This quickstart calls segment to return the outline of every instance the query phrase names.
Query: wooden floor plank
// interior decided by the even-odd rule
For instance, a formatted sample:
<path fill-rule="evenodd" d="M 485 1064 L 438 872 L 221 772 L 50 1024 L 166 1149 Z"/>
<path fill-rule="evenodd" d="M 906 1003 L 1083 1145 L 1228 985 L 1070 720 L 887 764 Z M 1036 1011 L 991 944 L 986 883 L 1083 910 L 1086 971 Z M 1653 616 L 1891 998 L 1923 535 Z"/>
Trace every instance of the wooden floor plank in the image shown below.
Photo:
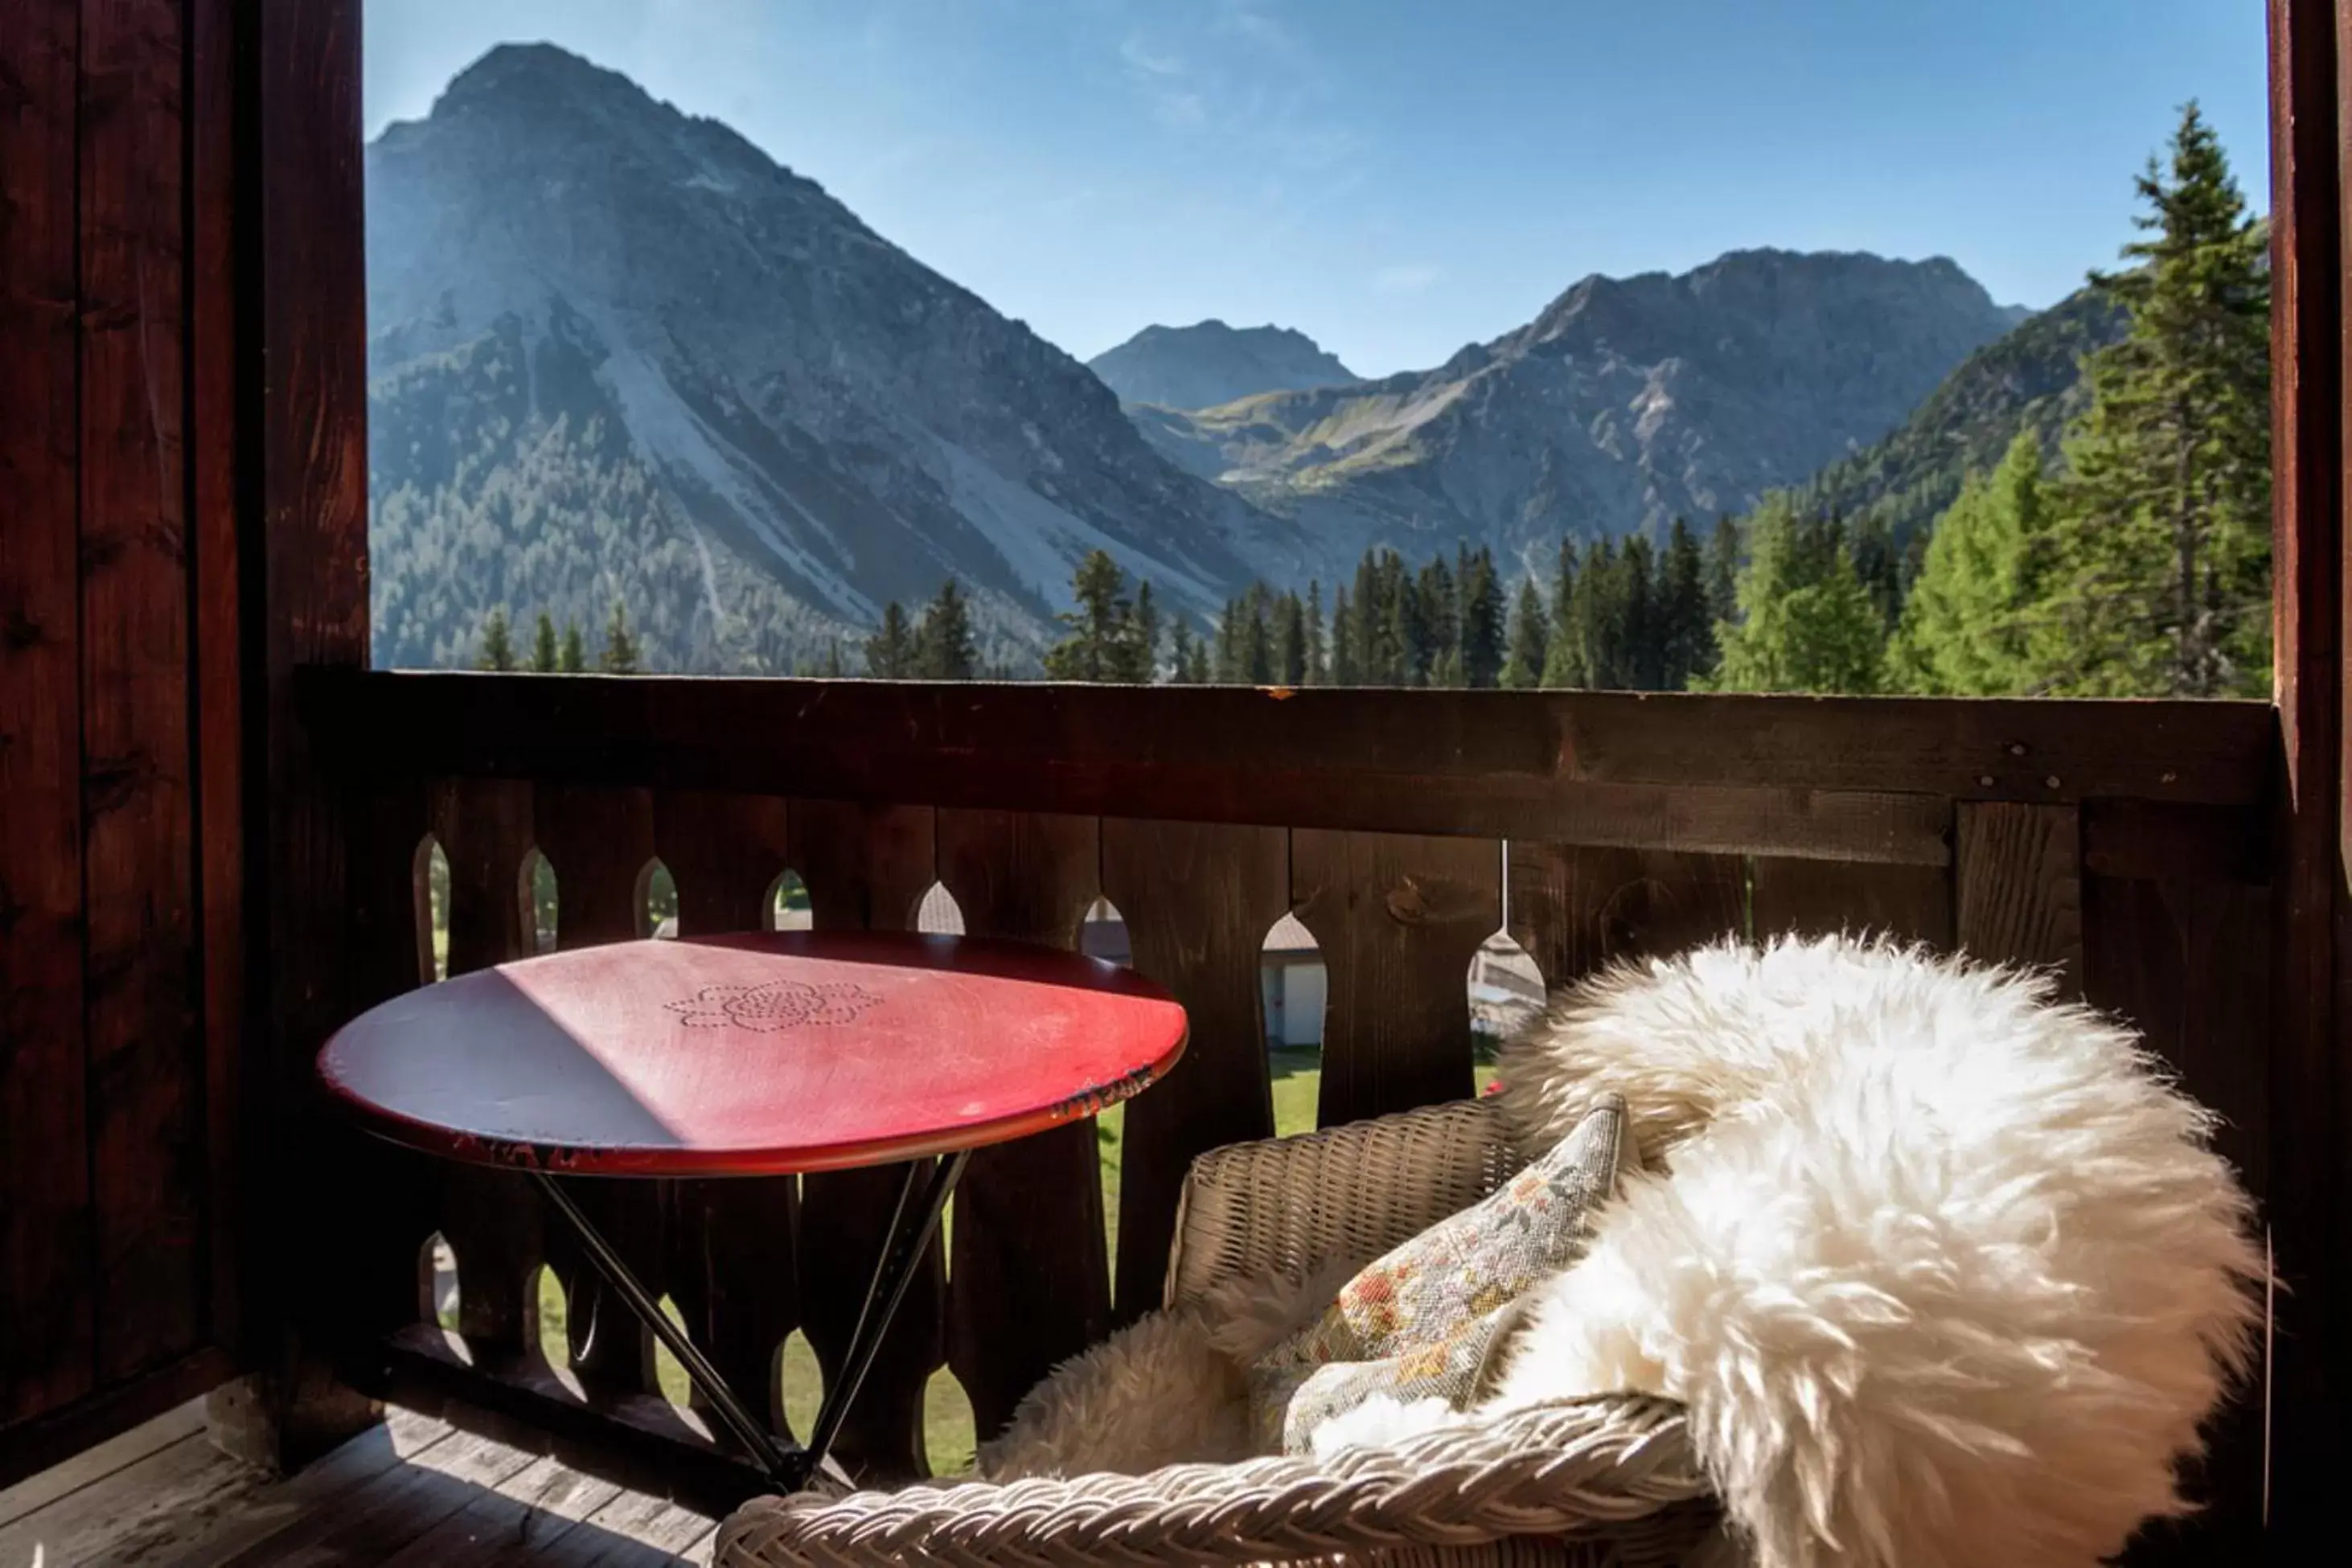
<path fill-rule="evenodd" d="M 530 1455 L 478 1434 L 454 1432 L 411 1462 L 389 1469 L 331 1507 L 312 1513 L 293 1527 L 219 1563 L 217 1568 L 347 1568 L 381 1563 L 532 1461 Z"/>
<path fill-rule="evenodd" d="M 205 1428 L 204 1400 L 194 1400 L 0 1491 L 0 1530 L 79 1490 L 99 1482 Z"/>
<path fill-rule="evenodd" d="M 0 1530 L 0 1564 L 82 1565 L 127 1556 L 149 1559 L 190 1525 L 202 1528 L 266 1482 L 262 1473 L 221 1453 L 199 1432 L 193 1432 L 92 1486 L 86 1486 Z"/>
<path fill-rule="evenodd" d="M 541 1562 L 541 1549 L 620 1493 L 619 1486 L 576 1472 L 551 1456 L 536 1459 L 385 1561 L 383 1568 L 488 1568 L 492 1565 Z"/>
<path fill-rule="evenodd" d="M 625 1492 L 590 1517 L 585 1527 L 556 1543 L 542 1563 L 568 1568 L 666 1568 L 680 1563 L 698 1561 L 689 1554 L 700 1547 L 700 1562 L 709 1563 L 710 1545 L 715 1542 L 716 1521 L 679 1504 L 643 1494 Z"/>
<path fill-rule="evenodd" d="M 173 1554 L 163 1559 L 175 1568 L 201 1568 L 235 1559 L 356 1491 L 404 1462 L 421 1461 L 453 1431 L 445 1422 L 417 1413 L 394 1408 L 383 1425 L 368 1430 L 293 1476 L 253 1492 L 206 1531 L 184 1533 Z"/>
<path fill-rule="evenodd" d="M 47 1500 L 0 1530 L 0 1568 L 675 1568 L 710 1562 L 718 1521 L 686 1506 L 580 1472 L 562 1461 L 396 1407 L 385 1421 L 295 1476 L 276 1483 L 213 1449 L 197 1418 L 159 1424 L 132 1443 L 106 1446 L 13 1496 Z"/>

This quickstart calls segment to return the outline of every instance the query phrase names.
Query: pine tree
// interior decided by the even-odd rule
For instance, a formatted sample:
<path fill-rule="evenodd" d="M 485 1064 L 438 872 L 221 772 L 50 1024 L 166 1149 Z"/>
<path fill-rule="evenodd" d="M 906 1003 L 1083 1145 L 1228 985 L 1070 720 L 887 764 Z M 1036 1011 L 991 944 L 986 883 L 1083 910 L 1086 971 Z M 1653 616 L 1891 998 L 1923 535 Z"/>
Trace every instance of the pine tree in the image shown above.
<path fill-rule="evenodd" d="M 566 621 L 557 658 L 557 670 L 563 673 L 581 673 L 586 667 L 583 641 L 576 622 Z"/>
<path fill-rule="evenodd" d="M 1505 606 L 1503 591 L 1490 548 L 1484 546 L 1465 557 L 1460 575 L 1460 661 L 1464 684 L 1474 689 L 1492 688 L 1499 682 L 1506 662 Z"/>
<path fill-rule="evenodd" d="M 1655 585 L 1662 659 L 1660 688 L 1670 691 L 1686 689 L 1694 676 L 1704 674 L 1713 662 L 1712 624 L 1703 554 L 1685 521 L 1678 517 L 1673 522 Z"/>
<path fill-rule="evenodd" d="M 1302 605 L 1295 593 L 1286 593 L 1274 602 L 1270 640 L 1270 676 L 1275 684 L 1294 688 L 1307 684 L 1307 646 L 1305 616 Z"/>
<path fill-rule="evenodd" d="M 1196 640 L 1185 618 L 1179 615 L 1172 618 L 1170 635 L 1171 666 L 1171 684 L 1193 684 L 1192 668 Z"/>
<path fill-rule="evenodd" d="M 506 611 L 501 605 L 492 609 L 486 620 L 480 641 L 477 668 L 486 671 L 508 672 L 516 669 L 516 657 Z"/>
<path fill-rule="evenodd" d="M 1729 514 L 1721 515 L 1707 544 L 1705 572 L 1710 628 L 1717 628 L 1735 623 L 1738 614 L 1737 588 L 1744 553 L 1740 526 Z M 1711 635 L 1705 667 L 1711 671 L 1719 663 L 1720 654 L 1716 635 Z"/>
<path fill-rule="evenodd" d="M 1885 623 L 1892 626 L 1900 616 L 1905 588 L 1902 554 L 1884 521 L 1871 516 L 1859 522 L 1853 531 L 1851 548 L 1857 574 Z"/>
<path fill-rule="evenodd" d="M 881 679 L 905 679 L 912 677 L 913 640 L 904 610 L 895 599 L 887 605 L 878 629 L 866 645 L 865 654 L 867 676 Z"/>
<path fill-rule="evenodd" d="M 2042 452 L 2037 433 L 2026 428 L 2019 434 L 1992 474 L 1969 476 L 1959 496 L 1934 524 L 1921 572 L 1907 597 L 1887 654 L 1887 679 L 1891 689 L 1923 694 L 1983 696 L 2027 693 L 2039 684 L 2031 647 L 2036 604 L 2045 590 L 2049 534 Z"/>
<path fill-rule="evenodd" d="M 606 629 L 605 644 L 600 658 L 600 668 L 606 673 L 625 675 L 637 673 L 639 667 L 639 652 L 635 639 L 629 630 L 625 604 L 616 599 Z"/>
<path fill-rule="evenodd" d="M 1395 684 L 1389 642 L 1397 628 L 1390 608 L 1392 555 L 1369 549 L 1359 562 L 1353 606 L 1352 641 L 1357 685 L 1374 687 Z"/>
<path fill-rule="evenodd" d="M 2212 696 L 2266 692 L 2270 663 L 2269 279 L 2263 225 L 2250 216 L 2219 141 L 2193 101 L 2185 108 L 2166 163 L 2153 160 L 2136 185 L 2149 210 L 2134 220 L 2147 237 L 2124 247 L 2135 268 L 2092 280 L 2131 312 L 2130 335 L 2086 360 L 2092 405 L 2064 444 L 2069 475 L 2052 500 L 2059 559 L 2038 642 L 2047 689 L 2058 694 Z"/>
<path fill-rule="evenodd" d="M 1579 631 L 1575 621 L 1580 576 L 1580 564 L 1575 542 L 1564 537 L 1559 547 L 1551 605 L 1551 619 L 1541 678 L 1542 687 L 1572 689 L 1585 685 Z"/>
<path fill-rule="evenodd" d="M 1363 684 L 1356 642 L 1357 617 L 1346 585 L 1336 589 L 1332 614 L 1328 682 L 1334 686 L 1349 687 Z"/>
<path fill-rule="evenodd" d="M 1624 686 L 1621 667 L 1625 616 L 1623 585 L 1615 542 L 1602 539 L 1587 552 L 1577 582 L 1569 626 L 1579 678 L 1575 684 L 1588 689 L 1613 689 Z"/>
<path fill-rule="evenodd" d="M 1547 660 L 1547 623 L 1549 614 L 1532 576 L 1522 581 L 1509 622 L 1507 651 L 1498 682 L 1503 688 L 1514 689 L 1532 689 L 1542 684 Z"/>
<path fill-rule="evenodd" d="M 1156 679 L 1160 627 L 1160 619 L 1150 582 L 1141 581 L 1119 637 L 1115 679 L 1131 684 L 1149 685 Z"/>
<path fill-rule="evenodd" d="M 826 655 L 820 670 L 824 679 L 843 679 L 845 673 L 839 643 L 836 639 L 828 642 Z"/>
<path fill-rule="evenodd" d="M 1185 668 L 1184 678 L 1189 684 L 1204 685 L 1211 681 L 1213 673 L 1210 665 L 1210 650 L 1206 641 L 1196 638 L 1192 645 L 1189 663 Z"/>
<path fill-rule="evenodd" d="M 1330 676 L 1319 581 L 1310 580 L 1305 616 L 1305 680 L 1311 686 L 1329 683 Z"/>
<path fill-rule="evenodd" d="M 1097 682 L 1118 679 L 1125 661 L 1120 649 L 1129 634 L 1130 605 L 1126 594 L 1126 574 L 1106 551 L 1090 551 L 1076 570 L 1072 583 L 1074 607 L 1057 617 L 1068 631 L 1044 659 L 1046 674 L 1052 679 Z"/>
<path fill-rule="evenodd" d="M 559 667 L 560 652 L 554 623 L 547 612 L 541 611 L 538 616 L 535 627 L 532 652 L 528 668 L 536 673 L 553 673 Z"/>
<path fill-rule="evenodd" d="M 1612 637 L 1615 651 L 1616 687 L 1637 690 L 1658 690 L 1663 681 L 1663 644 L 1654 599 L 1654 551 L 1646 538 L 1635 534 L 1625 541 L 1618 558 L 1617 620 Z"/>
<path fill-rule="evenodd" d="M 1243 598 L 1235 649 L 1235 677 L 1238 683 L 1259 687 L 1273 684 L 1272 642 L 1268 624 L 1268 592 L 1263 584 L 1254 584 Z"/>
<path fill-rule="evenodd" d="M 912 672 L 917 679 L 935 680 L 969 680 L 976 678 L 979 662 L 967 603 L 955 578 L 947 578 L 927 608 L 915 631 L 911 652 Z"/>
<path fill-rule="evenodd" d="M 1457 686 L 1461 684 L 1457 578 L 1441 553 L 1425 564 L 1402 598 L 1406 658 L 1404 683 L 1418 686 Z"/>
<path fill-rule="evenodd" d="M 1771 692 L 1870 693 L 1880 689 L 1886 632 L 1833 520 L 1800 515 L 1785 496 L 1769 497 L 1749 523 L 1749 561 L 1738 580 L 1738 622 L 1717 626 L 1723 661 L 1709 684 L 1714 689 Z"/>

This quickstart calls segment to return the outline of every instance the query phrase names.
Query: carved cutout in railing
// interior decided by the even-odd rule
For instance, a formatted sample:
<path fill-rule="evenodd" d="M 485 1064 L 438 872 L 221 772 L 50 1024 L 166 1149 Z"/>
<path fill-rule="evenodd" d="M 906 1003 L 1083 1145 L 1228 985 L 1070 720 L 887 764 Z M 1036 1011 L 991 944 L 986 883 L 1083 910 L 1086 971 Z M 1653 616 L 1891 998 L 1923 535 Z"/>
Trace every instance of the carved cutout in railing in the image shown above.
<path fill-rule="evenodd" d="M 785 1431 L 780 1370 L 782 1344 L 800 1321 L 793 1240 L 798 1227 L 798 1183 L 788 1178 L 681 1181 L 670 1186 L 668 1279 L 687 1331 L 739 1394 L 778 1431 Z M 664 792 L 654 797 L 655 837 L 663 864 L 674 881 L 677 935 L 688 936 L 761 929 L 766 922 L 791 847 L 787 805 L 779 798 L 696 792 Z M 647 919 L 656 913 L 649 889 Z"/>
<path fill-rule="evenodd" d="M 976 1152 L 956 1194 L 949 1304 L 949 1359 L 971 1400 L 982 1440 L 1000 1431 L 1019 1398 L 1055 1365 L 1099 1339 L 1108 1327 L 1108 1286 L 1095 1122 L 1091 1116 L 1019 1142 Z M 1091 817 L 942 810 L 937 826 L 940 877 L 962 910 L 968 931 L 1076 949 L 1086 910 L 1098 894 L 1098 823 Z"/>
<path fill-rule="evenodd" d="M 689 1334 L 740 1395 L 783 1433 L 783 1384 L 778 1367 L 784 1339 L 801 1321 L 792 1239 L 800 1226 L 800 1184 L 790 1178 L 677 1182 L 670 1189 L 670 1289 Z M 672 791 L 654 796 L 654 837 L 677 889 L 678 936 L 706 936 L 718 931 L 755 931 L 764 924 L 791 846 L 791 824 L 781 798 Z"/>
<path fill-rule="evenodd" d="M 653 802 L 648 791 L 541 784 L 533 800 L 537 844 L 553 868 L 562 894 L 558 944 L 564 951 L 638 938 L 643 921 L 645 869 L 655 855 Z M 567 1227 L 551 1226 L 545 1232 L 548 1263 L 559 1278 L 568 1304 L 567 1335 L 574 1370 L 593 1400 L 658 1393 L 652 1336 L 609 1294 Z M 656 1296 L 667 1291 L 663 1213 L 668 1200 L 665 1183 L 579 1179 L 569 1184 L 575 1201 Z"/>
<path fill-rule="evenodd" d="M 1296 829 L 1291 835 L 1291 894 L 1298 918 L 1317 938 L 1326 962 L 1328 991 L 1318 1121 L 1328 1125 L 1462 1098 L 1473 1088 L 1473 1053 L 1465 974 L 1477 947 L 1500 925 L 1500 846 L 1491 840 Z"/>
<path fill-rule="evenodd" d="M 822 930 L 909 930 L 919 901 L 935 879 L 934 813 L 920 807 L 868 807 L 833 802 L 793 801 L 791 809 L 791 862 L 806 883 L 814 927 Z M 838 1375 L 904 1173 L 901 1165 L 808 1176 L 801 1184 L 802 1329 L 827 1380 Z M 944 1360 L 945 1272 L 941 1247 L 935 1241 L 836 1439 L 835 1455 L 855 1473 L 878 1479 L 904 1479 L 927 1474 L 922 1414 L 926 1384 Z"/>
<path fill-rule="evenodd" d="M 1101 888 L 1125 916 L 1135 969 L 1168 988 L 1187 1009 L 1191 1032 L 1184 1058 L 1166 1079 L 1124 1108 L 1115 1317 L 1122 1323 L 1160 1306 L 1179 1192 L 1191 1160 L 1212 1147 L 1269 1136 L 1274 1131 L 1259 972 L 1265 933 L 1289 906 L 1288 834 L 1275 828 L 1105 819 L 1101 826 Z"/>
<path fill-rule="evenodd" d="M 539 1196 L 520 1174 L 443 1163 L 437 1166 L 441 1227 L 457 1258 L 460 1308 L 457 1330 L 477 1366 L 500 1366 L 538 1358 L 541 1341 L 536 1279 L 544 1257 L 545 1223 Z M 435 834 L 448 858 L 450 883 L 446 970 L 453 976 L 529 955 L 535 948 L 533 902 L 528 868 L 533 851 L 532 789 L 528 784 L 468 780 L 440 785 L 432 795 Z"/>

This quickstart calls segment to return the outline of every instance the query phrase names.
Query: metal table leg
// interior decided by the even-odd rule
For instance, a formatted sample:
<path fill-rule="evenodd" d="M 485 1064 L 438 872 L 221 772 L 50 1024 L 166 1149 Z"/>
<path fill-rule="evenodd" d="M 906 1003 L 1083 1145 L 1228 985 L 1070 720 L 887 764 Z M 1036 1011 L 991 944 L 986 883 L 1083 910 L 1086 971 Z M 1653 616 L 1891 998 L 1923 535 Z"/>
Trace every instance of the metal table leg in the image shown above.
<path fill-rule="evenodd" d="M 836 1384 L 827 1389 L 807 1445 L 796 1447 L 781 1441 L 753 1416 L 698 1347 L 661 1311 L 658 1303 L 557 1181 L 542 1170 L 530 1173 L 551 1204 L 576 1231 L 592 1263 L 637 1319 L 677 1357 L 687 1376 L 778 1488 L 787 1493 L 803 1489 L 824 1463 L 847 1411 L 877 1358 L 883 1339 L 907 1292 L 970 1155 L 962 1152 L 909 1165 Z"/>

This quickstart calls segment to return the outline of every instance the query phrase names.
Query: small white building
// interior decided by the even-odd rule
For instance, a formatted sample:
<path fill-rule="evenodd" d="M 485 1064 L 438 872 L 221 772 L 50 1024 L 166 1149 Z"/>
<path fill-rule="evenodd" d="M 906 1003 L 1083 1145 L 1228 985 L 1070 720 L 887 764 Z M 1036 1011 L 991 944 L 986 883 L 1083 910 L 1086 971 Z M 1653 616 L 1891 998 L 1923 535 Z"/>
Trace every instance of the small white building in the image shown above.
<path fill-rule="evenodd" d="M 1327 972 L 1313 937 L 1293 914 L 1286 914 L 1272 928 L 1264 944 L 1261 969 L 1262 998 L 1269 1047 L 1321 1046 L 1327 1003 Z"/>

